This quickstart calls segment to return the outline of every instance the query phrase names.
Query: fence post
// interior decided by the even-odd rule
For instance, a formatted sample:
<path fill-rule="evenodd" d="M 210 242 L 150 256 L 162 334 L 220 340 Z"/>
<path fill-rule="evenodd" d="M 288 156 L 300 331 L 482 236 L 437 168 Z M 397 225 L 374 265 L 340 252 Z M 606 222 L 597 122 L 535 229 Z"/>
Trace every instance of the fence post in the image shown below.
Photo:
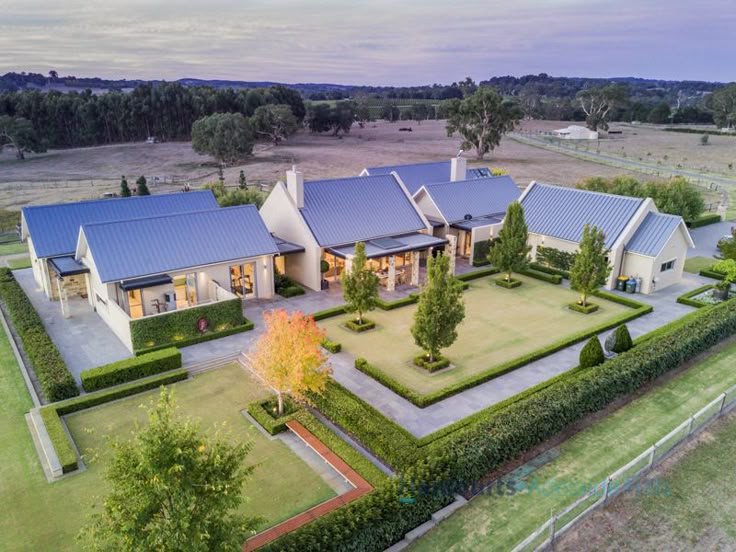
<path fill-rule="evenodd" d="M 722 394 L 722 398 L 721 403 L 719 409 L 719 415 L 721 414 L 725 405 L 726 397 L 727 399 L 727 395 L 725 392 Z"/>
<path fill-rule="evenodd" d="M 605 505 L 609 495 L 609 487 L 611 480 L 610 476 L 607 476 L 606 479 L 604 487 L 604 490 L 603 501 Z"/>
<path fill-rule="evenodd" d="M 694 422 L 694 417 L 692 414 L 689 419 L 688 427 L 687 432 L 687 436 L 689 436 L 691 434 Z"/>
<path fill-rule="evenodd" d="M 652 467 L 653 465 L 655 455 L 657 448 L 656 444 L 651 447 L 651 450 L 649 460 L 649 464 L 648 462 L 649 467 Z"/>
<path fill-rule="evenodd" d="M 552 544 L 553 546 L 556 533 L 556 526 L 557 516 L 552 516 L 550 525 L 549 534 L 549 540 L 551 546 Z"/>

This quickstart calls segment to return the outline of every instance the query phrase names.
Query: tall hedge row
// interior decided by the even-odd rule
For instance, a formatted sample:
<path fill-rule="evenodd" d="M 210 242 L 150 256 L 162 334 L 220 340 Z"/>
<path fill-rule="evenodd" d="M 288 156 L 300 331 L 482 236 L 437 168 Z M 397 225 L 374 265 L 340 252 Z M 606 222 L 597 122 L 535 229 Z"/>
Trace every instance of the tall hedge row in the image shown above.
<path fill-rule="evenodd" d="M 0 297 L 6 308 L 9 318 L 21 340 L 25 353 L 39 381 L 43 394 L 48 401 L 58 401 L 78 395 L 79 390 L 73 377 L 61 355 L 46 331 L 40 318 L 26 294 L 17 282 L 9 269 L 0 267 Z"/>
<path fill-rule="evenodd" d="M 633 392 L 659 376 L 681 365 L 736 332 L 736 301 L 702 309 L 681 323 L 670 326 L 669 331 L 655 334 L 632 349 L 601 365 L 579 372 L 506 407 L 491 413 L 458 430 L 428 444 L 410 467 L 403 470 L 400 477 L 380 486 L 367 496 L 278 539 L 262 549 L 269 551 L 325 550 L 379 551 L 402 539 L 403 535 L 428 519 L 433 511 L 452 500 L 452 494 L 470 486 L 506 463 L 559 433 L 578 420 L 605 407 L 615 400 Z M 360 416 L 359 411 L 340 419 L 350 433 L 350 424 L 361 424 L 374 416 Z M 376 437 L 377 443 L 362 443 L 380 454 L 378 449 L 388 446 L 387 437 Z M 365 435 L 380 433 L 376 427 L 373 432 L 353 431 Z M 411 457 L 411 451 L 405 449 L 402 458 Z M 408 444 L 406 438 L 396 440 Z M 402 500 L 409 497 L 415 502 Z"/>

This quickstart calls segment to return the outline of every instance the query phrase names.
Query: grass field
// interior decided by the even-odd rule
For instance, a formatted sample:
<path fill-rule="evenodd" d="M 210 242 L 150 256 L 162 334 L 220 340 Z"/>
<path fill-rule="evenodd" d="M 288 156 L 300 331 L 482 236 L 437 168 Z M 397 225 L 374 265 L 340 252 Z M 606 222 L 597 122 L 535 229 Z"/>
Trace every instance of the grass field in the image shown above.
<path fill-rule="evenodd" d="M 579 295 L 567 289 L 521 276 L 522 287 L 509 290 L 499 287 L 489 277 L 475 281 L 464 295 L 466 317 L 458 328 L 458 338 L 455 344 L 442 352 L 456 367 L 432 374 L 413 366 L 412 359 L 421 353 L 410 333 L 416 306 L 410 306 L 390 311 L 372 311 L 366 316 L 377 323 L 377 329 L 357 334 L 343 327 L 346 317 L 333 318 L 320 323 L 326 329 L 330 339 L 341 343 L 344 350 L 358 357 L 366 358 L 370 363 L 418 393 L 425 394 L 441 389 L 481 372 L 552 344 L 566 337 L 606 322 L 630 310 L 624 306 L 596 298 L 595 302 L 602 308 L 593 314 L 585 315 L 569 310 L 566 305 L 577 300 Z"/>
<path fill-rule="evenodd" d="M 716 262 L 716 259 L 712 257 L 697 256 L 686 259 L 684 269 L 687 272 L 694 273 L 698 273 L 702 270 L 708 268 Z"/>
<path fill-rule="evenodd" d="M 145 418 L 145 411 L 139 407 L 155 397 L 156 391 L 134 397 L 73 415 L 68 418 L 69 427 L 81 451 L 95 450 L 101 459 L 89 464 L 87 470 L 52 484 L 45 481 L 23 414 L 32 406 L 4 333 L 0 338 L 0 500 L 4 506 L 0 522 L 3 550 L 70 550 L 74 548 L 74 539 L 92 508 L 105 493 L 106 484 L 102 478 L 106 453 L 104 435 L 109 434 L 124 438 Z M 176 399 L 182 413 L 200 419 L 204 430 L 225 422 L 234 440 L 253 440 L 253 448 L 247 459 L 247 463 L 258 465 L 251 480 L 247 482 L 244 493 L 250 500 L 243 508 L 243 512 L 267 518 L 267 525 L 272 525 L 335 495 L 326 483 L 280 441 L 265 439 L 239 412 L 246 404 L 268 394 L 247 376 L 239 366 L 234 365 L 202 374 L 193 380 L 174 385 Z"/>
<path fill-rule="evenodd" d="M 528 490 L 505 496 L 490 492 L 476 498 L 429 533 L 411 548 L 412 552 L 443 550 L 509 550 L 549 518 L 552 513 L 560 510 L 580 495 L 570 490 L 578 489 L 584 484 L 594 484 L 650 446 L 689 416 L 736 382 L 733 366 L 736 344 L 733 343 L 703 361 L 590 426 L 565 442 L 549 455 L 554 458 L 536 471 L 527 474 L 520 479 L 532 487 L 536 484 L 540 490 L 533 492 Z M 668 496 L 661 496 L 654 508 L 676 508 Z M 671 493 L 687 492 L 673 481 L 670 486 Z M 609 547 L 605 541 L 600 548 L 617 550 L 616 546 Z M 633 543 L 632 549 L 650 549 Z M 724 493 L 733 488 L 724 484 Z M 700 469 L 709 470 L 707 463 Z"/>
<path fill-rule="evenodd" d="M 13 243 L 5 244 L 0 245 L 0 256 L 6 255 L 10 255 L 24 253 L 28 253 L 28 248 L 27 243 L 15 242 L 17 243 Z"/>
<path fill-rule="evenodd" d="M 656 478 L 660 487 L 677 490 L 665 499 L 644 495 L 624 494 L 580 524 L 554 548 L 558 551 L 575 551 L 608 549 L 623 550 L 637 549 L 656 550 L 736 550 L 736 503 L 733 499 L 733 489 L 736 484 L 736 414 L 732 413 L 705 431 L 682 452 L 669 459 L 650 474 L 650 479 Z"/>
<path fill-rule="evenodd" d="M 21 257 L 23 258 L 9 259 L 7 261 L 8 267 L 14 270 L 30 268 L 32 266 L 30 257 Z"/>

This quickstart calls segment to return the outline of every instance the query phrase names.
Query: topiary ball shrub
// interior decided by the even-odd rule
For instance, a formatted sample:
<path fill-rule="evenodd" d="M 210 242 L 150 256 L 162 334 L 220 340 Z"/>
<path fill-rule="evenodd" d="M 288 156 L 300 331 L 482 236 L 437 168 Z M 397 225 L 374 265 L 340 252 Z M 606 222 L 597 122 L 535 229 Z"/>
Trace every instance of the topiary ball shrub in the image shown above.
<path fill-rule="evenodd" d="M 597 336 L 592 336 L 580 352 L 579 363 L 581 368 L 590 368 L 602 364 L 605 359 L 604 353 L 599 340 Z"/>
<path fill-rule="evenodd" d="M 625 324 L 616 328 L 614 335 L 615 337 L 613 346 L 610 350 L 616 353 L 622 353 L 630 350 L 633 346 L 633 342 L 627 327 Z"/>

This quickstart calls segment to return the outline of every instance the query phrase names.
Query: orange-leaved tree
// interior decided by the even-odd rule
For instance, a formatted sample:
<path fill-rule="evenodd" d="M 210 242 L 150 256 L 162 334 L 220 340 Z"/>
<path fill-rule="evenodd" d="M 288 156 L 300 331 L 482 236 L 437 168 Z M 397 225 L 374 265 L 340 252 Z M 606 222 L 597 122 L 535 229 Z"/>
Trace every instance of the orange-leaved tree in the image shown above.
<path fill-rule="evenodd" d="M 318 327 L 313 318 L 297 311 L 290 314 L 283 310 L 274 310 L 263 314 L 265 330 L 248 359 L 252 370 L 263 379 L 264 383 L 273 388 L 277 395 L 279 417 L 284 413 L 284 393 L 298 402 L 308 402 L 307 392 L 322 393 L 332 372 L 321 349 L 321 343 L 325 337 L 324 332 Z"/>

